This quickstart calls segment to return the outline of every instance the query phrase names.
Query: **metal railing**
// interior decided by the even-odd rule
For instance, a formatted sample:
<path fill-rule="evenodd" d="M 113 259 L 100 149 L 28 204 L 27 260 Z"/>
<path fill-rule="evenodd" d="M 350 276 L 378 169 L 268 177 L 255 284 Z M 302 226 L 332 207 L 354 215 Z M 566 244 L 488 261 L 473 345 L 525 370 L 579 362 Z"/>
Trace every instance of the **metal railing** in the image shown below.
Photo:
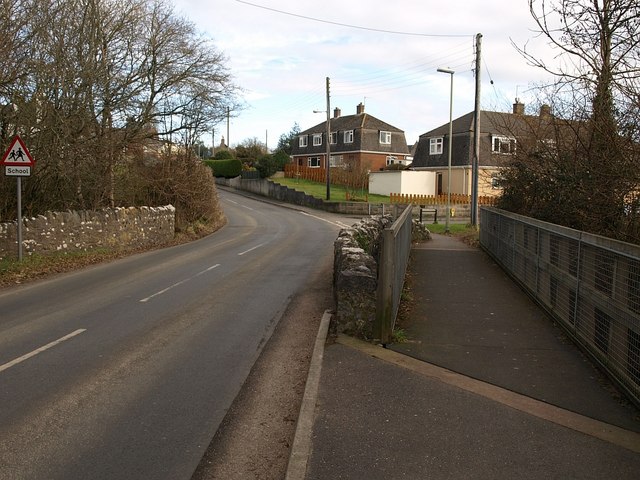
<path fill-rule="evenodd" d="M 579 346 L 593 358 L 628 395 L 635 404 L 640 405 L 640 246 L 625 243 L 548 223 L 489 207 L 482 207 L 480 218 L 480 244 L 558 322 Z"/>
<path fill-rule="evenodd" d="M 383 344 L 390 343 L 402 293 L 411 248 L 412 230 L 412 206 L 406 206 L 390 227 L 383 230 L 382 235 L 382 241 L 378 266 L 378 277 L 376 315 L 373 331 L 374 337 Z"/>

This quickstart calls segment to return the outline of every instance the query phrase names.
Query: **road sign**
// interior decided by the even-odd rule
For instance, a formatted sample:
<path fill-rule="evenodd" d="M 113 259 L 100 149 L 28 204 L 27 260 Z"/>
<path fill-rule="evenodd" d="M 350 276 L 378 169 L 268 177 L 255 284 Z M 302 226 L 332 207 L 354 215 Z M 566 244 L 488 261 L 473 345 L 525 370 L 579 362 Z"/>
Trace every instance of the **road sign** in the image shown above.
<path fill-rule="evenodd" d="M 9 147 L 5 152 L 0 163 L 0 165 L 5 166 L 5 175 L 10 176 L 15 176 L 17 185 L 17 228 L 18 260 L 22 262 L 22 187 L 21 183 L 22 177 L 31 176 L 31 169 L 35 163 L 24 143 L 18 134 L 13 139 Z"/>
<path fill-rule="evenodd" d="M 19 135 L 16 135 L 13 139 L 9 147 L 5 152 L 1 161 L 0 164 L 5 166 L 32 167 L 35 163 L 28 150 Z"/>
<path fill-rule="evenodd" d="M 21 166 L 5 165 L 5 176 L 31 176 L 31 165 Z"/>

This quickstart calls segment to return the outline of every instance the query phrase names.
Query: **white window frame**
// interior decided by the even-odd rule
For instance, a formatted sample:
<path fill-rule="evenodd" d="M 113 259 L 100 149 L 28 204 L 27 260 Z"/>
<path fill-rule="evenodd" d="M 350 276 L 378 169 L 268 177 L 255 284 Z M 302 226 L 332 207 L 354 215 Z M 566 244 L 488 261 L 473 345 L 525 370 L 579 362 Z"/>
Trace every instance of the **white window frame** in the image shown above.
<path fill-rule="evenodd" d="M 492 153 L 495 153 L 505 155 L 514 155 L 516 152 L 516 139 L 513 137 L 497 135 L 492 135 Z"/>
<path fill-rule="evenodd" d="M 387 156 L 386 159 L 386 165 L 388 166 L 396 164 L 401 164 L 402 162 L 398 160 L 397 156 Z"/>
<path fill-rule="evenodd" d="M 380 144 L 389 145 L 391 144 L 391 132 L 389 131 L 380 131 L 379 136 L 379 142 Z"/>
<path fill-rule="evenodd" d="M 332 132 L 331 133 L 330 140 L 330 144 L 334 144 L 333 145 L 337 144 L 338 140 L 338 132 L 336 131 Z"/>
<path fill-rule="evenodd" d="M 299 147 L 307 147 L 308 145 L 308 136 L 306 135 L 301 135 L 299 138 Z"/>
<path fill-rule="evenodd" d="M 330 155 L 330 167 L 345 167 L 344 162 L 343 155 Z"/>
<path fill-rule="evenodd" d="M 440 136 L 442 137 L 434 137 L 429 139 L 429 151 L 430 155 L 439 155 L 443 153 L 444 137 Z"/>
<path fill-rule="evenodd" d="M 321 158 L 319 157 L 308 157 L 307 162 L 309 168 L 320 168 L 321 164 Z M 315 166 L 314 163 L 317 163 Z"/>
<path fill-rule="evenodd" d="M 322 145 L 322 134 L 313 134 L 313 146 L 318 146 Z"/>
<path fill-rule="evenodd" d="M 354 139 L 354 130 L 346 130 L 348 131 L 344 131 L 343 139 L 345 144 L 349 143 L 353 143 Z"/>

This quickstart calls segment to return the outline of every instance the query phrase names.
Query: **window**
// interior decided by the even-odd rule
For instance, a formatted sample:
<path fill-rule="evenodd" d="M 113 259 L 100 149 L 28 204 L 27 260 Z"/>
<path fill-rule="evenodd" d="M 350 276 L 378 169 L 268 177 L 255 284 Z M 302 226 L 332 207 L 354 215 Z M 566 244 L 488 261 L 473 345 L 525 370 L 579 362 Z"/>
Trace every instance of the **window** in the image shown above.
<path fill-rule="evenodd" d="M 443 137 L 437 137 L 435 138 L 430 138 L 430 155 L 435 155 L 442 154 L 443 152 Z"/>
<path fill-rule="evenodd" d="M 337 144 L 338 138 L 338 132 L 331 132 L 330 143 L 331 144 Z"/>
<path fill-rule="evenodd" d="M 391 144 L 391 132 L 387 131 L 380 131 L 379 140 L 380 144 L 384 144 L 389 145 Z"/>
<path fill-rule="evenodd" d="M 320 157 L 309 157 L 308 160 L 308 167 L 313 168 L 320 168 Z"/>
<path fill-rule="evenodd" d="M 353 130 L 349 130 L 344 132 L 344 143 L 353 143 L 354 136 L 354 132 Z"/>
<path fill-rule="evenodd" d="M 498 189 L 502 188 L 502 178 L 501 176 L 497 174 L 493 174 L 491 177 L 491 185 L 492 189 Z"/>
<path fill-rule="evenodd" d="M 322 145 L 322 134 L 314 134 L 313 137 L 313 145 L 316 146 Z"/>
<path fill-rule="evenodd" d="M 516 150 L 516 142 L 515 138 L 510 137 L 498 136 L 492 136 L 492 152 L 502 154 L 515 154 Z"/>
<path fill-rule="evenodd" d="M 330 158 L 330 167 L 343 167 L 345 166 L 343 156 L 341 155 L 331 155 Z"/>
<path fill-rule="evenodd" d="M 308 143 L 308 137 L 305 135 L 301 135 L 299 138 L 299 147 L 307 147 Z"/>
<path fill-rule="evenodd" d="M 397 162 L 398 164 L 398 160 L 396 156 L 387 156 L 386 159 L 386 164 L 387 166 L 396 164 Z"/>

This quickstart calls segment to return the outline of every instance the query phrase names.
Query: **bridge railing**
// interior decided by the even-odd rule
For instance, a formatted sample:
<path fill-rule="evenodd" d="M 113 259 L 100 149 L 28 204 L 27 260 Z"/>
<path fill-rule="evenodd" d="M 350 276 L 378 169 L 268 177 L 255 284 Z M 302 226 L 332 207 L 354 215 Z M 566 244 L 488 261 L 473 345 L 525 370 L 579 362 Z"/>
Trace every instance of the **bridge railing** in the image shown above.
<path fill-rule="evenodd" d="M 564 329 L 580 347 L 594 359 L 629 396 L 636 404 L 640 405 L 640 246 L 629 244 L 544 222 L 489 207 L 481 207 L 480 222 L 480 244 Z"/>
<path fill-rule="evenodd" d="M 373 328 L 374 337 L 383 344 L 390 343 L 403 289 L 408 262 L 411 249 L 412 231 L 412 206 L 405 206 L 399 215 L 394 215 L 396 219 L 390 227 L 383 230 L 380 256 L 378 266 L 378 280 L 377 293 L 376 316 Z"/>

